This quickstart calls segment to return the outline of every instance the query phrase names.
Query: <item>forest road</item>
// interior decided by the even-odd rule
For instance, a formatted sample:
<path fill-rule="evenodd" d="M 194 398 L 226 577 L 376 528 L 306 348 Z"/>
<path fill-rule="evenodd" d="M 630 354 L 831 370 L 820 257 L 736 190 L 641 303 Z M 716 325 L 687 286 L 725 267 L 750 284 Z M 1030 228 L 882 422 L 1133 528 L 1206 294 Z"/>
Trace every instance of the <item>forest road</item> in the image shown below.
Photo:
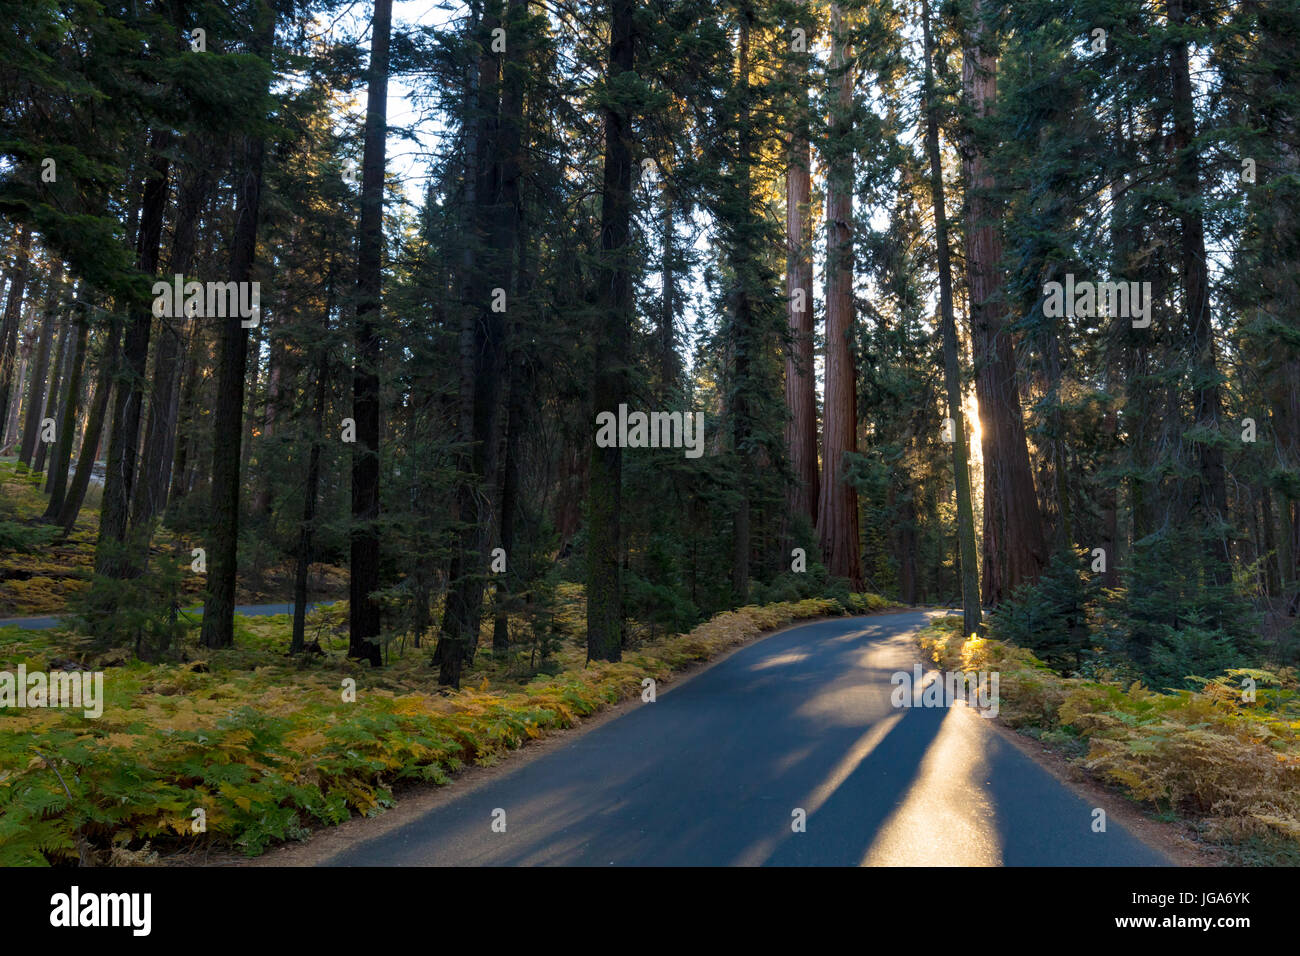
<path fill-rule="evenodd" d="M 1103 832 L 1093 832 L 1093 807 L 999 735 L 973 707 L 893 707 L 891 675 L 912 671 L 919 658 L 912 635 L 933 612 L 913 610 L 894 614 L 822 621 L 789 628 L 752 643 L 682 683 L 663 688 L 653 703 L 633 702 L 624 714 L 531 761 L 523 762 L 383 835 L 361 842 L 323 861 L 325 865 L 994 865 L 1157 866 L 1171 863 L 1111 819 Z"/>

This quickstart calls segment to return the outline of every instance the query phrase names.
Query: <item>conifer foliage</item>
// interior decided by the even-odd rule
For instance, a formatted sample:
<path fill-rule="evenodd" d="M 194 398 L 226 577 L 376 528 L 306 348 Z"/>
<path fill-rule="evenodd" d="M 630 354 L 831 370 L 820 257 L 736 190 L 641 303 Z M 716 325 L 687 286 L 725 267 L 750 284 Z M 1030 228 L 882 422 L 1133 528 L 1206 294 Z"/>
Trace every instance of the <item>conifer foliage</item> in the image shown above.
<path fill-rule="evenodd" d="M 587 659 L 615 663 L 645 633 L 677 632 L 741 605 L 874 591 L 908 604 L 961 605 L 965 633 L 989 626 L 1065 671 L 1121 665 L 1168 687 L 1227 668 L 1293 663 L 1300 594 L 1300 229 L 1300 8 L 1253 0 L 647 0 L 474 0 L 417 14 L 390 0 L 71 1 L 6 5 L 0 59 L 0 455 L 44 495 L 34 514 L 0 511 L 13 555 L 81 548 L 78 608 L 94 642 L 162 661 L 181 654 L 180 611 L 202 602 L 201 645 L 238 647 L 237 607 L 262 594 L 297 606 L 290 653 L 309 656 L 308 602 L 347 601 L 348 657 L 377 670 L 407 637 L 428 657 L 430 682 L 457 688 L 480 653 L 499 661 L 546 646 L 557 587 L 582 587 Z"/>

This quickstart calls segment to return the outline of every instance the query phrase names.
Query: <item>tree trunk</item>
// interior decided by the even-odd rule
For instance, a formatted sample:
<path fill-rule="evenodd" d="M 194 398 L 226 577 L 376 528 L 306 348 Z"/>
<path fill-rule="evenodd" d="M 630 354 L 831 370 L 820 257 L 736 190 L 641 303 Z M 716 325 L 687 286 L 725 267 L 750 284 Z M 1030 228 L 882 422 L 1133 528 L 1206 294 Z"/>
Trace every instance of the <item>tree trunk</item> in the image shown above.
<path fill-rule="evenodd" d="M 249 336 L 250 354 L 246 365 L 245 396 L 243 404 L 243 418 L 242 427 L 244 432 L 241 442 L 239 480 L 241 488 L 249 486 L 248 475 L 254 434 L 258 417 L 262 341 L 260 329 L 252 329 Z"/>
<path fill-rule="evenodd" d="M 1022 416 L 1013 341 L 1007 327 L 1002 285 L 1001 209 L 991 195 L 995 182 L 981 141 L 974 131 L 967 131 L 962 157 L 967 188 L 966 269 L 970 305 L 969 316 L 976 371 L 976 392 L 979 406 L 984 467 L 983 544 L 983 601 L 990 607 L 1009 597 L 1020 585 L 1037 580 L 1047 557 Z M 967 103 L 974 116 L 982 120 L 992 114 L 996 98 L 997 57 L 983 47 L 985 26 L 981 21 L 981 0 L 974 0 L 963 60 L 963 84 Z"/>
<path fill-rule="evenodd" d="M 499 493 L 500 545 L 507 557 L 507 583 L 520 580 L 514 560 L 515 514 L 518 503 L 520 445 L 524 427 L 526 374 L 522 346 L 520 302 L 528 287 L 528 279 L 523 268 L 522 232 L 523 222 L 521 191 L 525 61 L 516 51 L 503 65 L 500 131 L 500 154 L 503 160 L 500 203 L 503 211 L 496 216 L 500 230 L 494 243 L 508 273 L 515 277 L 515 299 L 504 347 L 507 363 L 507 398 Z M 508 7 L 508 35 L 514 35 L 518 44 L 528 12 L 528 0 L 510 0 Z M 509 650 L 508 618 L 504 611 L 498 610 L 493 628 L 493 655 L 502 658 Z M 511 270 L 509 259 L 517 248 L 519 263 Z"/>
<path fill-rule="evenodd" d="M 173 462 L 182 358 L 184 351 L 185 329 L 193 320 L 182 316 L 162 317 L 155 351 L 152 393 L 146 424 L 139 478 L 135 485 L 131 510 L 131 527 L 146 525 L 165 507 Z M 201 210 L 212 190 L 213 176 L 200 157 L 184 168 L 179 189 L 174 230 L 164 279 L 189 273 L 193 258 Z M 186 144 L 188 153 L 195 155 L 205 146 L 200 137 L 190 136 Z"/>
<path fill-rule="evenodd" d="M 119 359 L 121 320 L 117 315 L 111 315 L 94 394 L 83 435 L 76 471 L 70 488 L 58 508 L 56 522 L 63 530 L 64 538 L 72 533 L 92 474 L 103 433 Z M 76 403 L 73 397 L 77 392 L 70 390 L 64 421 L 70 425 L 75 419 Z M 57 495 L 52 495 L 47 515 L 51 514 Z M 69 427 L 66 431 L 70 444 L 73 436 L 73 429 Z"/>
<path fill-rule="evenodd" d="M 280 411 L 285 400 L 282 378 L 286 357 L 286 347 L 284 339 L 280 336 L 268 335 L 268 367 L 265 397 L 261 421 L 260 442 L 262 449 L 269 455 L 271 441 L 275 432 Z M 272 509 L 272 487 L 273 477 L 269 468 L 259 468 L 256 493 L 250 510 L 255 518 L 264 521 L 270 518 Z"/>
<path fill-rule="evenodd" d="M 898 534 L 900 589 L 900 597 L 904 604 L 915 605 L 918 599 L 917 544 L 915 502 L 912 489 L 908 489 L 901 507 Z"/>
<path fill-rule="evenodd" d="M 1211 578 L 1220 586 L 1231 580 L 1230 544 L 1231 528 L 1227 506 L 1226 477 L 1222 448 L 1216 443 L 1222 411 L 1214 334 L 1210 309 L 1203 217 L 1201 211 L 1199 158 L 1187 43 L 1181 37 L 1173 40 L 1169 51 L 1174 125 L 1172 143 L 1176 156 L 1174 183 L 1177 192 L 1181 238 L 1180 247 L 1184 300 L 1191 348 L 1198 384 L 1195 397 L 1197 428 L 1216 437 L 1196 441 L 1196 456 L 1200 478 L 1199 507 L 1208 536 L 1207 549 Z M 1166 9 L 1169 26 L 1178 30 L 1188 22 L 1184 0 L 1166 0 Z"/>
<path fill-rule="evenodd" d="M 19 461 L 31 467 L 39 436 L 42 413 L 44 407 L 51 345 L 55 335 L 55 324 L 59 309 L 64 264 L 61 260 L 55 260 L 44 305 L 43 319 L 36 345 L 36 353 L 33 361 L 27 400 L 27 412 L 24 423 Z"/>
<path fill-rule="evenodd" d="M 9 410 L 15 373 L 17 338 L 23 300 L 28 277 L 31 240 L 31 231 L 25 223 L 19 227 L 15 259 L 10 268 L 8 279 L 8 293 L 3 318 L 0 322 L 0 433 L 2 433 L 9 417 Z M 4 435 L 0 434 L 0 443 Z"/>
<path fill-rule="evenodd" d="M 515 42 L 507 42 L 504 72 L 493 57 L 481 58 L 477 89 L 480 124 L 475 140 L 478 175 L 475 190 L 476 236 L 485 239 L 482 265 L 470 271 L 466 284 L 468 309 L 476 319 L 467 339 L 471 355 L 462 354 L 462 406 L 460 414 L 462 438 L 469 436 L 469 452 L 462 456 L 458 509 L 461 528 L 453 557 L 441 632 L 434 659 L 440 663 L 440 683 L 458 686 L 463 662 L 472 659 L 478 640 L 486 563 L 499 512 L 499 475 L 502 414 L 501 389 L 507 345 L 504 315 L 492 307 L 493 289 L 511 290 L 518 216 L 522 90 L 514 86 L 523 67 L 519 52 L 522 24 L 514 29 Z M 488 36 L 499 19 L 489 14 L 481 25 L 481 36 Z M 520 13 L 516 3 L 509 12 L 512 22 Z M 511 81 L 501 90 L 502 75 Z M 473 380 L 463 381 L 468 370 Z"/>
<path fill-rule="evenodd" d="M 0 454 L 9 455 L 18 443 L 25 386 L 29 374 L 34 341 L 37 335 L 38 322 L 36 316 L 35 301 L 38 297 L 33 289 L 26 302 L 26 308 L 21 312 L 17 338 L 16 361 L 12 370 L 13 389 L 8 418 L 4 423 L 3 438 L 0 442 Z"/>
<path fill-rule="evenodd" d="M 748 604 L 751 550 L 752 475 L 756 469 L 753 451 L 754 419 L 751 396 L 756 386 L 752 359 L 760 350 L 754 301 L 750 286 L 754 283 L 755 259 L 750 238 L 753 220 L 753 204 L 751 167 L 754 160 L 754 139 L 751 126 L 750 55 L 751 10 L 746 4 L 740 12 L 737 64 L 738 108 L 735 120 L 737 132 L 734 172 L 728 176 L 729 205 L 738 219 L 729 244 L 729 254 L 732 261 L 731 331 L 734 377 L 731 390 L 732 444 L 738 463 L 736 482 L 739 499 L 733 521 L 732 602 L 736 605 Z"/>
<path fill-rule="evenodd" d="M 635 320 L 631 269 L 632 177 L 632 134 L 630 108 L 626 102 L 613 97 L 605 103 L 605 147 L 601 204 L 601 248 L 596 338 L 597 344 L 593 404 L 594 411 L 616 412 L 627 396 L 626 366 L 632 325 Z M 623 628 L 621 501 L 622 453 L 618 446 L 601 448 L 591 441 L 587 527 L 587 659 L 616 661 L 621 659 Z M 610 26 L 607 87 L 618 88 L 623 76 L 634 69 L 634 0 L 609 0 Z"/>
<path fill-rule="evenodd" d="M 848 58 L 846 30 L 839 5 L 831 5 L 832 43 L 830 65 L 836 95 L 832 111 L 827 166 L 826 339 L 822 476 L 818 502 L 817 531 L 828 571 L 833 575 L 848 579 L 855 592 L 863 589 L 857 490 L 844 481 L 844 454 L 857 452 L 856 371 L 852 340 L 854 321 L 853 282 L 854 254 L 852 232 L 854 175 L 854 157 L 850 140 L 852 121 L 853 73 Z"/>
<path fill-rule="evenodd" d="M 666 182 L 663 189 L 663 213 L 661 265 L 662 291 L 657 331 L 661 388 L 660 393 L 665 402 L 678 391 L 681 370 L 676 345 L 676 320 L 677 316 L 676 279 L 677 258 L 676 251 L 675 208 L 677 200 L 673 190 Z"/>
<path fill-rule="evenodd" d="M 324 415 L 328 387 L 329 369 L 327 352 L 322 348 L 316 371 L 316 389 L 312 413 L 313 427 L 304 495 L 304 507 L 297 548 L 294 593 L 294 616 L 290 652 L 299 653 L 305 648 L 305 622 L 308 576 L 311 559 L 320 475 L 320 463 L 323 439 Z M 332 310 L 333 282 L 332 277 L 329 281 L 325 322 L 327 328 Z"/>
<path fill-rule="evenodd" d="M 114 412 L 95 558 L 95 572 L 113 577 L 124 577 L 142 571 L 145 555 L 127 552 L 128 515 L 132 489 L 136 477 L 140 423 L 145 392 L 144 386 L 153 316 L 147 303 L 133 303 L 129 309 L 129 318 L 123 345 L 124 374 L 115 391 Z M 142 189 L 141 216 L 136 255 L 136 268 L 152 281 L 157 271 L 162 235 L 163 217 L 168 195 L 168 176 L 170 163 L 166 155 L 172 136 L 168 130 L 155 130 L 150 141 L 150 172 Z"/>
<path fill-rule="evenodd" d="M 213 419 L 212 479 L 207 552 L 207 583 L 205 607 L 200 640 L 205 647 L 218 648 L 233 645 L 233 624 L 237 578 L 242 414 L 246 380 L 248 333 L 237 316 L 220 322 L 218 340 L 217 388 Z M 244 137 L 242 163 L 238 178 L 237 216 L 230 260 L 230 280 L 238 283 L 251 282 L 256 248 L 266 142 L 259 133 Z M 255 6 L 256 26 L 250 51 L 256 56 L 269 58 L 274 40 L 276 14 L 274 6 L 262 1 Z"/>
<path fill-rule="evenodd" d="M 381 313 L 386 116 L 392 0 L 375 0 L 369 66 L 362 177 L 357 286 L 358 301 L 354 329 L 353 415 L 356 426 L 356 440 L 352 452 L 350 578 L 349 657 L 380 666 L 380 608 L 372 595 L 379 587 L 379 463 L 380 416 L 379 369 L 382 342 L 376 325 Z"/>
<path fill-rule="evenodd" d="M 191 326 L 178 408 L 174 455 L 168 499 L 175 502 L 187 495 L 190 489 L 189 477 L 194 456 L 191 450 L 194 443 L 194 414 L 201 377 L 199 373 L 201 354 L 205 358 L 207 352 L 206 341 L 197 326 Z"/>
<path fill-rule="evenodd" d="M 65 307 L 61 311 L 57 348 L 51 365 L 49 386 L 45 398 L 45 408 L 41 418 L 58 421 L 61 395 L 66 381 L 72 355 L 69 349 L 73 333 L 73 324 L 71 320 L 69 303 L 65 303 Z M 43 473 L 50 454 L 49 442 L 37 441 L 33 470 L 39 473 Z M 75 285 L 70 295 L 71 300 L 75 301 L 78 291 Z M 56 444 L 58 439 L 56 431 Z"/>
<path fill-rule="evenodd" d="M 508 402 L 504 455 L 501 469 L 500 506 L 500 545 L 507 557 L 506 583 L 520 580 L 514 564 L 515 512 L 518 505 L 519 463 L 519 449 L 522 430 L 524 426 L 524 403 L 525 378 L 522 355 L 512 348 L 509 361 Z M 509 651 L 508 613 L 500 607 L 495 616 L 493 634 L 493 655 L 499 659 Z M 498 596 L 510 593 L 515 589 L 498 579 L 496 589 Z"/>
<path fill-rule="evenodd" d="M 787 318 L 790 340 L 785 362 L 785 393 L 788 416 L 786 437 L 793 480 L 788 491 L 787 503 L 790 513 L 805 515 L 812 524 L 817 521 L 819 490 L 814 333 L 810 167 L 811 163 L 809 126 L 808 71 L 805 65 L 791 71 L 795 91 L 794 114 L 792 118 L 786 167 L 786 231 L 787 253 L 786 272 Z"/>
<path fill-rule="evenodd" d="M 929 1 L 922 0 L 922 20 L 925 63 L 924 106 L 926 113 L 925 143 L 930 167 L 931 195 L 935 225 L 945 381 L 950 417 L 953 423 L 953 451 L 958 517 L 957 530 L 961 570 L 964 634 L 976 633 L 981 627 L 981 612 L 975 538 L 962 398 L 958 345 L 953 308 L 951 270 L 938 130 L 938 109 L 933 86 L 932 50 Z"/>
<path fill-rule="evenodd" d="M 43 520 L 56 521 L 62 508 L 66 494 L 71 452 L 77 436 L 77 425 L 89 331 L 86 302 L 79 297 L 74 299 L 73 307 L 76 337 L 69 364 L 65 398 L 58 411 L 58 421 L 55 446 L 50 459 L 50 466 L 44 489 L 49 498 Z M 109 365 L 107 355 L 104 364 Z"/>
<path fill-rule="evenodd" d="M 474 481 L 474 407 L 476 363 L 482 359 L 482 349 L 477 347 L 481 288 L 476 257 L 482 244 L 479 209 L 481 185 L 484 189 L 491 129 L 497 106 L 491 74 L 495 61 L 487 56 L 486 28 L 476 4 L 470 7 L 469 35 L 480 44 L 480 59 L 466 70 L 466 94 L 462 122 L 465 133 L 463 181 L 464 217 L 460 283 L 461 319 L 458 340 L 458 392 L 456 402 L 456 421 L 459 446 L 453 520 L 460 525 L 455 533 L 447 569 L 448 586 L 439 633 L 431 663 L 439 666 L 439 683 L 458 688 L 470 629 L 475 626 L 477 604 L 481 604 L 481 583 L 476 586 L 477 573 L 469 571 L 468 553 L 478 532 L 469 525 L 477 519 L 478 503 Z M 480 78 L 486 75 L 489 79 L 486 92 Z"/>

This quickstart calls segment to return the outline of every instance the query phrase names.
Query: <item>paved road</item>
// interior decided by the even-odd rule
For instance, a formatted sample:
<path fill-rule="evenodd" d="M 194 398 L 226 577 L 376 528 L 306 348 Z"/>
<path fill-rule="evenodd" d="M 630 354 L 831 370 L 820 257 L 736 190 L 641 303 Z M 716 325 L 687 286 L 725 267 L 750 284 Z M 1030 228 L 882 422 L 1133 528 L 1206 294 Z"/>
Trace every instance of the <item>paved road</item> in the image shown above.
<path fill-rule="evenodd" d="M 60 620 L 60 616 L 42 616 L 44 617 L 0 618 L 0 627 L 14 627 L 33 630 L 47 629 L 56 626 Z M 253 616 L 261 616 L 281 614 L 292 614 L 294 606 L 292 602 L 282 603 L 237 606 L 235 610 L 236 615 Z M 200 607 L 184 609 L 184 613 L 194 617 L 202 617 L 204 607 Z M 333 602 L 307 603 L 308 611 L 316 607 L 326 605 Z"/>
<path fill-rule="evenodd" d="M 893 708 L 891 674 L 911 670 L 917 658 L 911 635 L 927 614 L 911 611 L 892 615 L 818 622 L 786 630 L 749 646 L 683 684 L 546 754 L 505 773 L 388 833 L 352 846 L 326 865 L 1098 865 L 1166 865 L 1170 862 L 1110 820 L 1106 833 L 1093 833 L 1091 806 L 1004 740 L 971 708 Z M 806 812 L 806 832 L 792 832 L 794 809 Z M 506 832 L 493 832 L 493 812 L 505 810 Z"/>

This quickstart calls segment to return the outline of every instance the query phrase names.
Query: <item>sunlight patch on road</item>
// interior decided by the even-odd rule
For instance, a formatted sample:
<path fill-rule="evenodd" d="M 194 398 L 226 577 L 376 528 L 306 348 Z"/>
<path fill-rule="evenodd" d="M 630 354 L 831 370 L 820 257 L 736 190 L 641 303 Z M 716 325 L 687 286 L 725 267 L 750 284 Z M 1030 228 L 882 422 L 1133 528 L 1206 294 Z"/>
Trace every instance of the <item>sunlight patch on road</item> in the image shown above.
<path fill-rule="evenodd" d="M 827 777 L 802 804 L 811 818 L 816 812 L 892 730 L 901 718 L 901 714 L 895 713 L 872 726 L 839 761 Z"/>
<path fill-rule="evenodd" d="M 899 806 L 884 823 L 861 863 L 866 866 L 994 866 L 1002 863 L 1001 847 L 991 806 L 983 788 L 986 772 L 984 731 L 974 714 L 955 707 L 947 713 L 918 770 L 917 777 Z"/>
<path fill-rule="evenodd" d="M 805 810 L 810 820 L 830 797 L 853 773 L 862 762 L 888 736 L 903 715 L 896 713 L 871 726 L 854 744 L 837 763 L 822 783 L 815 788 L 799 805 Z M 759 866 L 770 857 L 775 849 L 790 834 L 784 834 L 780 837 L 768 837 L 756 843 L 735 860 L 733 865 L 746 866 Z"/>
<path fill-rule="evenodd" d="M 881 632 L 881 628 L 877 625 L 871 625 L 859 630 L 825 639 L 824 643 L 830 644 L 851 642 L 858 641 L 865 637 L 870 637 Z"/>
<path fill-rule="evenodd" d="M 816 749 L 814 743 L 805 747 L 796 749 L 781 757 L 774 763 L 773 768 L 776 775 L 782 775 L 792 770 L 812 755 Z"/>
<path fill-rule="evenodd" d="M 846 726 L 859 727 L 886 718 L 895 713 L 888 696 L 888 675 L 900 669 L 904 660 L 909 664 L 913 658 L 910 646 L 904 643 L 870 644 L 856 653 L 852 663 L 834 685 L 819 691 L 799 706 L 795 716 L 818 726 Z"/>
<path fill-rule="evenodd" d="M 808 659 L 809 653 L 793 651 L 760 660 L 749 669 L 755 671 L 798 663 Z"/>

